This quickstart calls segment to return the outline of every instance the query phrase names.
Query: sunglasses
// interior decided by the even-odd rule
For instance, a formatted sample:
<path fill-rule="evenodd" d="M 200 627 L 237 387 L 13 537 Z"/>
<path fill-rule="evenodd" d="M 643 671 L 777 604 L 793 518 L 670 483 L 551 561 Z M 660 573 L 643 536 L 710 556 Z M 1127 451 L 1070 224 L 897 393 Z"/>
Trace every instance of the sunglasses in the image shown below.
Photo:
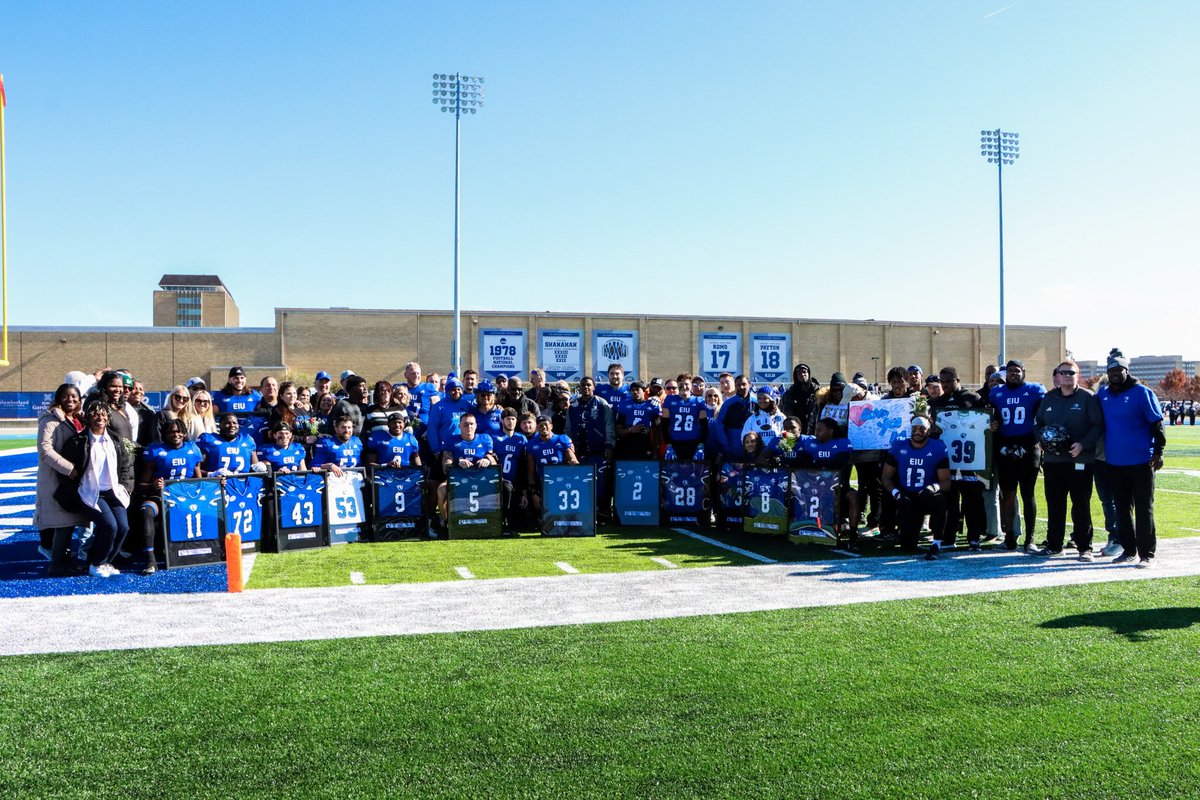
<path fill-rule="evenodd" d="M 198 399 L 193 402 L 197 405 L 211 405 L 211 400 Z"/>
<path fill-rule="evenodd" d="M 1077 372 L 1074 370 L 1056 370 L 1055 373 L 1056 375 L 1067 376 L 1074 376 Z"/>

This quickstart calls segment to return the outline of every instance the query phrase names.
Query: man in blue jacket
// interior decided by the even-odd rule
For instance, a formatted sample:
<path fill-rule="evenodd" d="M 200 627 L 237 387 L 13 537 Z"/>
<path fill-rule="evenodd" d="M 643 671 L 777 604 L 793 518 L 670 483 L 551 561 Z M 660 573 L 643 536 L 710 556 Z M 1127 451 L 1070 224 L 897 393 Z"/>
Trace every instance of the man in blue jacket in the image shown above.
<path fill-rule="evenodd" d="M 1112 561 L 1117 564 L 1131 562 L 1136 556 L 1139 567 L 1151 567 L 1155 556 L 1156 538 L 1153 511 L 1155 472 L 1162 468 L 1165 443 L 1162 408 L 1154 393 L 1128 373 L 1129 360 L 1115 347 L 1110 353 L 1107 363 L 1108 384 L 1097 393 L 1104 419 L 1104 441 L 1107 470 L 1116 507 L 1118 531 L 1124 551 Z"/>

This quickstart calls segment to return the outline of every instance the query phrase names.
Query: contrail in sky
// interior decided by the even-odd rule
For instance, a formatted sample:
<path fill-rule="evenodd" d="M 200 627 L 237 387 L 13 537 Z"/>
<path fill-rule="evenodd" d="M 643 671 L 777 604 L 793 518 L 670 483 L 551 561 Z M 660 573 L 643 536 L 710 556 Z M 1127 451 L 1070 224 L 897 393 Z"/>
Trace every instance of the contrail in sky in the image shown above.
<path fill-rule="evenodd" d="M 1002 13 L 1010 9 L 1016 5 L 1019 4 L 1020 0 L 1019 0 L 1003 7 L 995 11 L 989 13 L 984 16 L 983 19 L 987 19 Z"/>

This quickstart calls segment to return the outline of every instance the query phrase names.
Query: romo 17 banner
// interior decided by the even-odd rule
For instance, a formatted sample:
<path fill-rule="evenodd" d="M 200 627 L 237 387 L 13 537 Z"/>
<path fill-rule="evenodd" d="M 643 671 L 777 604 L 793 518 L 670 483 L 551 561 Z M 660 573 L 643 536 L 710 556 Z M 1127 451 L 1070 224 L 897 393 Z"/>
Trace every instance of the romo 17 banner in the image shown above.
<path fill-rule="evenodd" d="M 539 365 L 545 373 L 548 380 L 555 381 L 559 380 L 576 381 L 582 379 L 584 367 L 583 331 L 578 330 L 539 330 Z"/>
<path fill-rule="evenodd" d="M 480 372 L 492 378 L 502 375 L 509 376 L 526 373 L 526 332 L 521 330 L 482 329 L 480 333 Z"/>
<path fill-rule="evenodd" d="M 790 380 L 791 369 L 790 334 L 773 334 L 755 333 L 750 336 L 749 348 L 751 377 L 752 383 L 778 383 L 786 377 Z"/>
<path fill-rule="evenodd" d="M 628 382 L 638 379 L 639 336 L 638 331 L 598 330 L 593 332 L 593 377 L 598 381 L 606 381 L 609 367 L 613 364 L 621 364 Z"/>
<path fill-rule="evenodd" d="M 699 334 L 699 356 L 701 373 L 707 381 L 714 382 L 722 372 L 739 373 L 741 369 L 741 333 L 703 332 Z"/>

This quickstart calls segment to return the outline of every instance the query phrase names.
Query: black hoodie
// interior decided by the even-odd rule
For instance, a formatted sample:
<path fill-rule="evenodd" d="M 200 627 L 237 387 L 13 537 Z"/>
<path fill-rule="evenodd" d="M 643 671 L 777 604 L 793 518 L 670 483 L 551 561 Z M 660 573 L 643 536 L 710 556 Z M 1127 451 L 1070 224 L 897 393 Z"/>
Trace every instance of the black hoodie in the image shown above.
<path fill-rule="evenodd" d="M 793 383 L 783 395 L 779 403 L 780 409 L 786 416 L 794 416 L 800 419 L 802 433 L 809 435 L 814 433 L 817 418 L 816 409 L 817 405 L 816 396 L 820 384 L 816 379 L 811 377 L 812 372 L 807 364 L 798 363 L 793 371 Z M 802 367 L 809 370 L 810 377 L 807 382 L 801 382 L 799 374 Z"/>

